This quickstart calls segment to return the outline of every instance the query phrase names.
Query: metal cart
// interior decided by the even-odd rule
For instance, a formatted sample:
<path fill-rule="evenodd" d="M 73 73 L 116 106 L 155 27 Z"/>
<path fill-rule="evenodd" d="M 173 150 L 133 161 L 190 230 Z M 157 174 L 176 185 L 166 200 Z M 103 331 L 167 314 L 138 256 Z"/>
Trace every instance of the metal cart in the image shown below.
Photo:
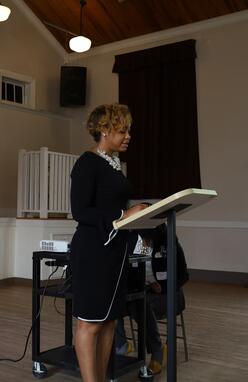
<path fill-rule="evenodd" d="M 32 356 L 33 366 L 32 371 L 34 376 L 38 378 L 42 378 L 46 377 L 48 372 L 45 364 L 50 364 L 62 368 L 70 369 L 79 372 L 79 369 L 73 344 L 72 325 L 72 309 L 73 297 L 70 285 L 65 283 L 65 287 L 61 289 L 56 285 L 49 285 L 45 287 L 41 285 L 40 273 L 41 269 L 41 260 L 46 259 L 54 262 L 54 265 L 63 266 L 69 264 L 69 253 L 59 252 L 37 251 L 33 253 L 33 278 L 32 301 L 32 323 L 33 327 L 32 334 Z M 117 381 L 118 377 L 132 370 L 139 370 L 139 378 L 142 380 L 153 380 L 153 375 L 146 366 L 145 360 L 146 356 L 145 337 L 145 262 L 151 259 L 147 256 L 139 256 L 130 258 L 130 263 L 136 263 L 139 268 L 139 280 L 137 280 L 137 287 L 135 291 L 130 291 L 127 296 L 127 301 L 138 300 L 140 315 L 138 322 L 138 349 L 136 357 L 115 355 L 115 350 L 113 345 L 112 353 L 110 358 L 108 374 L 110 381 Z M 41 299 L 44 296 L 50 296 L 65 299 L 64 345 L 50 349 L 40 352 L 40 323 Z M 67 269 L 66 279 L 70 278 Z"/>

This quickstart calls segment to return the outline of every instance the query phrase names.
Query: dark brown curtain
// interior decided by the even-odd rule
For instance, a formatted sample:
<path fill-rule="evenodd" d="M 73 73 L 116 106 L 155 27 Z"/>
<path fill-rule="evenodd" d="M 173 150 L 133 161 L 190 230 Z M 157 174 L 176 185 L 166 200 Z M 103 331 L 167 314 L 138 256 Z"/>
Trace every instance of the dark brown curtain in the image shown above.
<path fill-rule="evenodd" d="M 128 151 L 122 159 L 127 161 L 128 177 L 136 189 L 135 198 L 163 198 L 178 191 L 191 187 L 201 188 L 198 146 L 197 117 L 195 64 L 195 40 L 189 40 L 181 42 L 116 56 L 113 71 L 119 74 L 119 102 L 129 105 L 134 121 L 131 131 L 132 139 Z"/>

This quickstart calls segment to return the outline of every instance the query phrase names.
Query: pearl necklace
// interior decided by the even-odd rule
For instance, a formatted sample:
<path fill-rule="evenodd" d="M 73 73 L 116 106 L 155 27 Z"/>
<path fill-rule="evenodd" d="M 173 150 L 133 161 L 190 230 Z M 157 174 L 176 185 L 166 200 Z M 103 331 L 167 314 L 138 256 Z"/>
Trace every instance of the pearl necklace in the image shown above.
<path fill-rule="evenodd" d="M 105 159 L 115 170 L 119 171 L 123 170 L 121 168 L 121 165 L 119 157 L 116 155 L 111 156 L 107 154 L 106 153 L 106 152 L 99 149 L 95 150 L 97 151 L 98 155 Z"/>

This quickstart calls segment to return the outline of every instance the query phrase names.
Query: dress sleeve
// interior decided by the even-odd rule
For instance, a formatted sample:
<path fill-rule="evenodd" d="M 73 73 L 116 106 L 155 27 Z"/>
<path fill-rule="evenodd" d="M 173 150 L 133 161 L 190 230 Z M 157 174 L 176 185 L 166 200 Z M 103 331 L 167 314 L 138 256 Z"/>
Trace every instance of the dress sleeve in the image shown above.
<path fill-rule="evenodd" d="M 77 221 L 78 223 L 83 225 L 94 226 L 98 228 L 103 241 L 103 243 L 109 243 L 116 234 L 112 224 L 113 220 L 119 219 L 122 213 L 121 209 L 115 210 L 116 209 L 111 210 L 106 208 L 97 208 L 94 204 L 95 195 L 97 187 L 97 166 L 84 158 L 81 157 L 76 163 L 71 174 L 71 208 L 73 219 Z"/>

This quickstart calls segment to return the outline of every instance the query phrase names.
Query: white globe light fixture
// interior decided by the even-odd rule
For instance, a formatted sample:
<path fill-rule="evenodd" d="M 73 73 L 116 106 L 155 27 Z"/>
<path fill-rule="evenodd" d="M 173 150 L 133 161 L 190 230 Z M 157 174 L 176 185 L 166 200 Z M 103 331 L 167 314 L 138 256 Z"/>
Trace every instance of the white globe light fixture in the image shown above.
<path fill-rule="evenodd" d="M 82 36 L 77 36 L 70 39 L 69 44 L 70 49 L 78 53 L 81 53 L 86 51 L 90 49 L 91 45 L 91 40 L 86 37 Z"/>
<path fill-rule="evenodd" d="M 11 12 L 10 8 L 9 8 L 5 6 L 1 5 L 1 2 L 0 4 L 0 22 L 5 21 L 7 20 Z"/>
<path fill-rule="evenodd" d="M 69 44 L 70 49 L 78 53 L 81 53 L 86 51 L 90 49 L 91 45 L 91 40 L 88 38 L 82 35 L 82 9 L 86 2 L 85 0 L 80 0 L 80 29 L 79 36 L 74 37 L 70 39 Z"/>

